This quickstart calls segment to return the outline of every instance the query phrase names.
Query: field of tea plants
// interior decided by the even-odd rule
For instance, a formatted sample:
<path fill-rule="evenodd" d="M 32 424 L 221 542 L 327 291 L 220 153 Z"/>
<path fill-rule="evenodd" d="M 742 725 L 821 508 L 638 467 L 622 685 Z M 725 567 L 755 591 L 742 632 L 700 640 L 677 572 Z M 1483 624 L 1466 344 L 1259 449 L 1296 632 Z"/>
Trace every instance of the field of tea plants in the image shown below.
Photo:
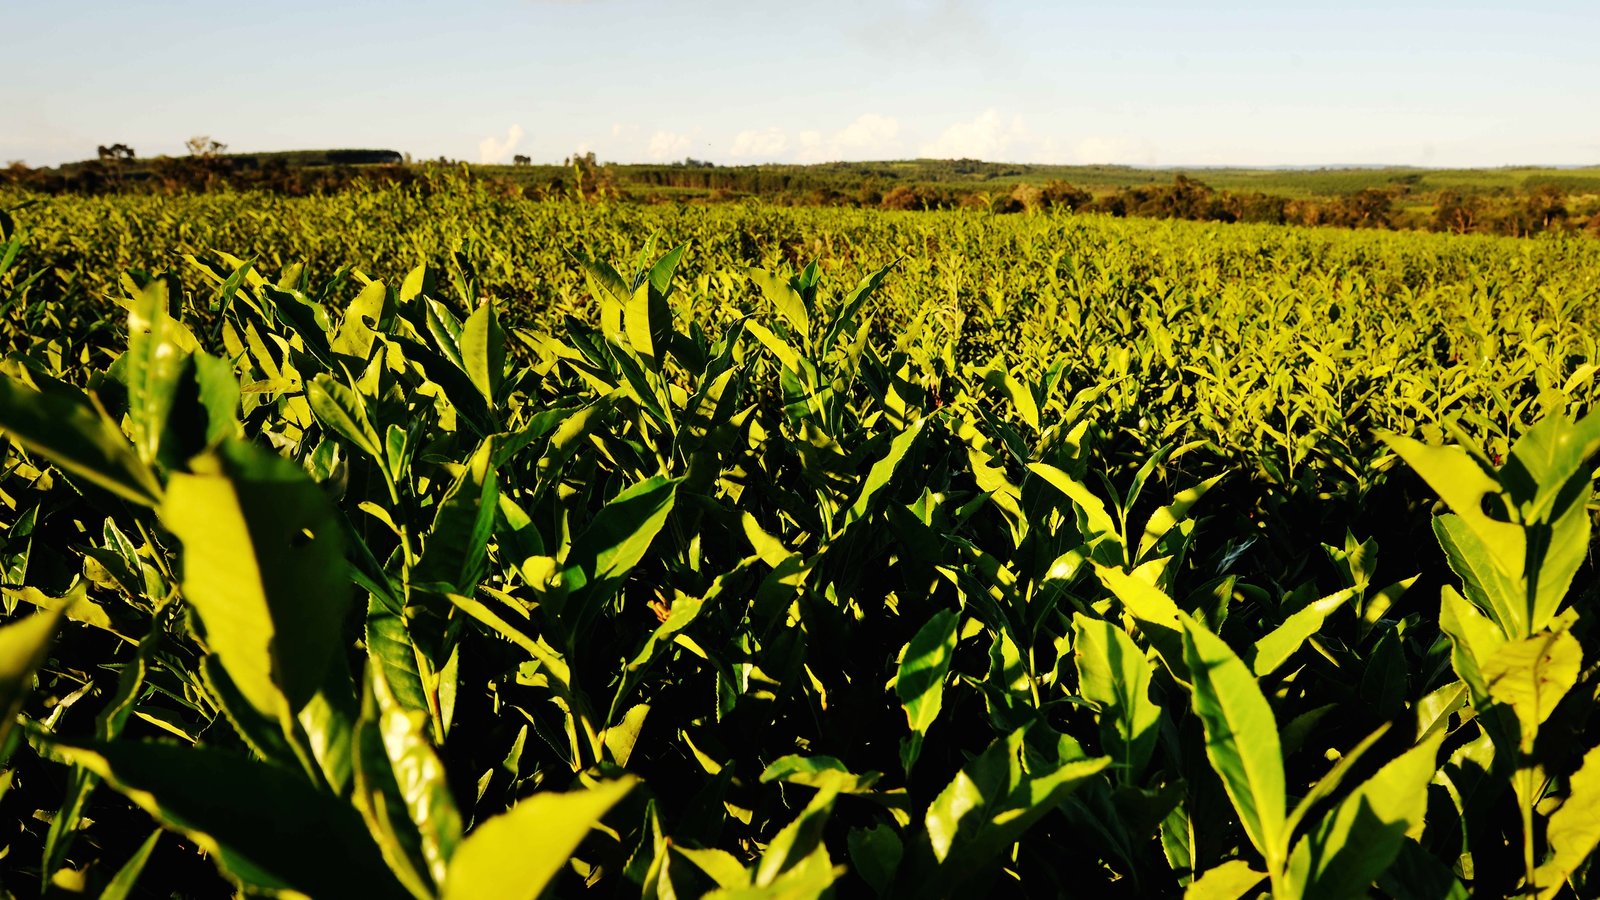
<path fill-rule="evenodd" d="M 1600 441 L 1600 243 L 1120 220 L 1092 216 L 535 203 L 463 179 L 294 199 L 258 194 L 0 199 L 0 794 L 0 894 L 16 897 L 809 897 L 1584 898 L 1600 895 L 1600 741 L 1593 472 Z"/>

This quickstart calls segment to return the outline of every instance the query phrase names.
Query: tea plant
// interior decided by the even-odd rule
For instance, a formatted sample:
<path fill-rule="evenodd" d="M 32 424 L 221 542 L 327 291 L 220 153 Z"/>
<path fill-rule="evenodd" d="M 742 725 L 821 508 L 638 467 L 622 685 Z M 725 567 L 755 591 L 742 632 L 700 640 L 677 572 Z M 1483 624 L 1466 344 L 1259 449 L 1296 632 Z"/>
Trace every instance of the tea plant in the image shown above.
<path fill-rule="evenodd" d="M 1204 250 L 1199 229 L 1181 232 L 1194 279 L 1134 281 L 1130 246 L 1064 257 L 1029 285 L 996 280 L 981 310 L 961 276 L 916 305 L 894 285 L 927 282 L 915 253 L 840 290 L 819 264 L 686 274 L 694 246 L 633 256 L 574 249 L 536 277 L 574 282 L 541 308 L 503 288 L 515 265 L 472 244 L 389 278 L 194 249 L 178 270 L 124 274 L 109 313 L 7 217 L 0 320 L 13 349 L 0 365 L 0 519 L 3 889 L 11 894 L 525 897 L 596 890 L 626 896 L 1367 896 L 1593 896 L 1600 815 L 1592 606 L 1593 461 L 1600 446 L 1588 312 L 1568 302 L 1497 312 L 1435 295 L 1371 307 L 1347 284 L 1392 277 L 1409 247 L 1313 288 L 1289 275 L 1229 282 L 1249 249 Z M 1097 225 L 1044 219 L 1014 225 L 1019 255 L 1051 234 L 1107 241 Z M 1260 232 L 1262 245 L 1311 247 L 1302 235 Z"/>

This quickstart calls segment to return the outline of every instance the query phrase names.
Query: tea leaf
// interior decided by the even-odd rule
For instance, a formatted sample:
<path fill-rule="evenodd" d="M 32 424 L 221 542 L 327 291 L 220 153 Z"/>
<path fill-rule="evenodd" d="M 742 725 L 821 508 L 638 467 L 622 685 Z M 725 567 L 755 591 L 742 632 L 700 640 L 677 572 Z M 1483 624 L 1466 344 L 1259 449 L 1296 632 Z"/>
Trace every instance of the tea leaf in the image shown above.
<path fill-rule="evenodd" d="M 356 812 L 335 797 L 315 790 L 289 772 L 219 750 L 123 741 L 110 743 L 52 741 L 50 750 L 69 762 L 85 766 L 158 820 L 205 848 L 231 876 L 252 889 L 275 891 L 292 890 L 315 896 L 404 897 L 405 893 L 389 872 Z"/>
<path fill-rule="evenodd" d="M 1283 766 L 1276 721 L 1271 708 L 1247 668 L 1221 639 L 1186 617 L 1183 622 L 1184 659 L 1193 679 L 1193 708 L 1204 724 L 1207 757 L 1220 777 L 1253 845 L 1266 857 L 1270 869 L 1284 853 L 1285 792 Z"/>
<path fill-rule="evenodd" d="M 563 793 L 546 791 L 532 795 L 513 806 L 509 811 L 484 822 L 473 829 L 461 843 L 451 861 L 442 896 L 448 900 L 488 897 L 537 899 L 565 865 L 568 858 L 599 820 L 637 784 L 628 777 L 589 788 Z"/>
<path fill-rule="evenodd" d="M 319 487 L 294 464 L 251 445 L 230 442 L 196 463 L 195 474 L 174 473 L 161 509 L 162 522 L 183 542 L 183 591 L 204 622 L 208 642 L 243 695 L 263 714 L 273 719 L 286 719 L 305 705 L 321 684 L 325 667 L 340 643 L 340 633 L 350 597 L 342 559 L 341 537 L 333 507 Z"/>

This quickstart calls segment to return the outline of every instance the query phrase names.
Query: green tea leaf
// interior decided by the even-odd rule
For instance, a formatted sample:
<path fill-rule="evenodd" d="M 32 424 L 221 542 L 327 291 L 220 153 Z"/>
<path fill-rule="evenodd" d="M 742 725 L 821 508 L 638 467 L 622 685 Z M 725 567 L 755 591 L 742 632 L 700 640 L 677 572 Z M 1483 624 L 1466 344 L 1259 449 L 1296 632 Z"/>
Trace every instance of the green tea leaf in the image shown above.
<path fill-rule="evenodd" d="M 819 790 L 837 793 L 867 793 L 881 777 L 879 773 L 871 772 L 859 775 L 850 772 L 843 762 L 833 757 L 789 755 L 776 760 L 764 770 L 759 780 L 763 783 L 778 781 L 803 785 Z"/>
<path fill-rule="evenodd" d="M 1549 521 L 1559 517 L 1562 507 L 1585 499 L 1581 492 L 1572 492 L 1574 478 L 1587 486 L 1591 472 L 1587 465 L 1600 449 L 1600 414 L 1592 413 L 1575 423 L 1561 415 L 1548 415 L 1528 429 L 1509 450 L 1502 472 L 1502 480 L 1529 517 Z"/>
<path fill-rule="evenodd" d="M 879 894 L 886 892 L 893 881 L 904 855 L 903 843 L 894 829 L 887 825 L 878 825 L 870 828 L 860 828 L 850 831 L 847 842 L 849 857 L 855 872 Z"/>
<path fill-rule="evenodd" d="M 780 878 L 803 865 L 815 852 L 827 853 L 822 841 L 822 832 L 832 812 L 836 795 L 830 791 L 820 791 L 796 819 L 780 830 L 766 848 L 754 872 L 753 886 L 758 888 L 769 887 L 779 882 Z"/>
<path fill-rule="evenodd" d="M 1218 475 L 1201 482 L 1179 493 L 1171 503 L 1156 510 L 1147 521 L 1138 548 L 1138 554 L 1141 558 L 1186 517 L 1191 509 L 1225 476 Z"/>
<path fill-rule="evenodd" d="M 123 365 L 128 388 L 129 419 L 135 448 L 143 462 L 150 464 L 159 458 L 161 441 L 175 402 L 179 381 L 189 355 L 195 348 L 194 338 L 169 313 L 171 281 L 164 277 L 151 280 L 131 303 L 128 321 L 129 344 Z"/>
<path fill-rule="evenodd" d="M 1536 870 L 1534 886 L 1541 900 L 1550 900 L 1558 894 L 1570 875 L 1600 846 L 1600 748 L 1594 748 L 1585 753 L 1579 770 L 1570 777 L 1568 794 L 1560 807 L 1549 818 L 1546 828 L 1546 840 L 1551 850 L 1550 857 Z"/>
<path fill-rule="evenodd" d="M 810 339 L 810 315 L 803 298 L 791 285 L 790 280 L 762 269 L 750 268 L 745 272 L 756 284 L 766 298 L 804 342 Z"/>
<path fill-rule="evenodd" d="M 446 900 L 474 900 L 491 897 L 513 900 L 538 898 L 566 864 L 569 857 L 605 814 L 637 784 L 633 778 L 624 778 L 591 788 L 562 793 L 543 791 L 520 801 L 507 812 L 483 822 L 471 831 L 451 859 L 442 897 Z"/>
<path fill-rule="evenodd" d="M 757 322 L 750 320 L 745 323 L 745 327 L 757 340 L 777 357 L 784 368 L 792 372 L 798 372 L 802 369 L 799 353 L 788 343 Z"/>
<path fill-rule="evenodd" d="M 345 439 L 380 465 L 384 463 L 383 442 L 368 416 L 365 403 L 359 393 L 325 373 L 318 373 L 306 387 L 306 397 L 312 411 L 324 428 Z"/>
<path fill-rule="evenodd" d="M 1470 530 L 1464 519 L 1454 515 L 1440 515 L 1433 520 L 1433 530 L 1451 569 L 1462 579 L 1464 591 L 1476 607 L 1487 612 L 1503 636 L 1513 638 L 1525 635 L 1527 629 L 1526 586 L 1519 573 L 1510 573 L 1494 559 L 1482 540 Z"/>
<path fill-rule="evenodd" d="M 0 747 L 4 747 L 6 738 L 28 694 L 32 691 L 34 673 L 45 662 L 65 608 L 48 609 L 0 627 Z"/>
<path fill-rule="evenodd" d="M 1158 588 L 1138 576 L 1115 568 L 1095 564 L 1095 571 L 1100 581 L 1117 599 L 1137 624 L 1141 634 L 1155 649 L 1168 669 L 1181 681 L 1190 677 L 1185 658 L 1183 634 L 1183 615 L 1173 600 Z"/>
<path fill-rule="evenodd" d="M 1184 894 L 1185 900 L 1238 900 L 1248 895 L 1267 877 L 1266 873 L 1253 869 L 1248 861 L 1241 859 L 1233 859 L 1222 863 L 1208 870 L 1187 887 Z"/>
<path fill-rule="evenodd" d="M 1105 507 L 1104 502 L 1067 473 L 1053 466 L 1038 462 L 1028 465 L 1029 471 L 1038 476 L 1068 498 L 1079 516 L 1080 526 L 1086 540 L 1101 535 L 1119 536 L 1117 525 Z"/>
<path fill-rule="evenodd" d="M 682 857 L 708 876 L 721 888 L 745 888 L 749 886 L 750 874 L 736 858 L 724 851 L 711 849 L 696 849 L 675 844 L 670 847 L 672 853 Z"/>
<path fill-rule="evenodd" d="M 161 512 L 162 521 L 183 543 L 183 591 L 205 625 L 207 640 L 242 694 L 264 715 L 282 722 L 301 709 L 321 685 L 325 666 L 342 642 L 341 631 L 351 595 L 343 561 L 338 517 L 325 494 L 293 463 L 247 443 L 227 442 L 215 452 L 195 461 L 195 474 L 174 473 Z"/>
<path fill-rule="evenodd" d="M 867 473 L 860 492 L 845 514 L 844 524 L 848 525 L 860 520 L 867 515 L 874 497 L 886 487 L 911 448 L 917 441 L 922 432 L 927 420 L 921 419 L 892 438 L 889 449 L 883 457 L 875 461 Z"/>
<path fill-rule="evenodd" d="M 658 475 L 636 483 L 612 498 L 574 541 L 568 556 L 568 564 L 580 566 L 588 576 L 591 584 L 617 582 L 641 561 L 673 509 L 681 479 Z"/>
<path fill-rule="evenodd" d="M 1285 832 L 1291 835 L 1297 832 L 1303 820 L 1318 804 L 1334 795 L 1365 755 L 1390 729 L 1390 723 L 1385 723 L 1353 747 L 1343 753 L 1325 775 L 1317 781 L 1295 806 L 1287 820 Z"/>
<path fill-rule="evenodd" d="M 76 475 L 131 502 L 152 507 L 161 503 L 162 488 L 149 468 L 139 460 L 127 439 L 99 406 L 87 398 L 77 399 L 60 393 L 36 391 L 8 375 L 0 374 L 0 429 L 32 453 L 38 453 L 68 473 Z"/>
<path fill-rule="evenodd" d="M 902 743 L 901 754 L 903 767 L 909 773 L 919 756 L 922 742 L 928 730 L 938 717 L 942 702 L 945 678 L 948 673 L 957 639 L 958 613 L 947 609 L 936 612 L 918 631 L 905 648 L 895 683 L 895 691 L 905 709 L 911 733 Z"/>
<path fill-rule="evenodd" d="M 1445 585 L 1441 592 L 1440 629 L 1450 638 L 1452 646 L 1451 657 L 1453 667 L 1458 676 L 1470 687 L 1475 704 L 1487 702 L 1489 696 L 1487 686 L 1480 668 L 1505 642 L 1503 632 L 1475 606 L 1449 585 Z"/>
<path fill-rule="evenodd" d="M 1492 698 L 1511 707 L 1522 727 L 1524 752 L 1530 751 L 1539 728 L 1552 714 L 1557 704 L 1576 683 L 1582 667 L 1583 648 L 1570 632 L 1561 629 L 1502 644 L 1480 666 L 1482 677 Z"/>
<path fill-rule="evenodd" d="M 1153 672 L 1150 663 L 1128 635 L 1108 622 L 1075 613 L 1073 617 L 1073 653 L 1079 677 L 1079 689 L 1085 698 L 1095 705 L 1099 718 L 1102 747 L 1113 760 L 1119 782 L 1136 783 L 1155 749 L 1161 709 L 1148 698 Z"/>
<path fill-rule="evenodd" d="M 471 595 L 486 574 L 488 566 L 488 547 L 499 506 L 498 480 L 492 462 L 495 445 L 494 438 L 485 438 L 465 462 L 458 476 L 440 500 L 426 538 L 422 554 L 411 575 L 417 583 L 441 582 L 452 586 L 458 593 Z"/>
<path fill-rule="evenodd" d="M 1308 898 L 1345 898 L 1361 896 L 1398 856 L 1407 835 L 1420 829 L 1427 804 L 1427 787 L 1437 767 L 1436 758 L 1445 735 L 1439 732 L 1391 761 L 1349 795 L 1296 844 L 1289 860 L 1288 878 Z"/>
<path fill-rule="evenodd" d="M 438 885 L 444 883 L 447 864 L 460 843 L 463 827 L 442 764 L 429 739 L 428 714 L 407 708 L 395 698 L 379 666 L 369 669 L 369 686 L 356 736 L 356 803 L 390 865 L 413 892 L 420 896 L 432 896 Z"/>
<path fill-rule="evenodd" d="M 1355 588 L 1348 588 L 1314 601 L 1292 614 L 1273 630 L 1256 641 L 1252 670 L 1260 678 L 1273 672 L 1304 644 L 1307 639 L 1318 632 L 1329 615 L 1356 595 Z"/>
<path fill-rule="evenodd" d="M 1221 639 L 1185 615 L 1183 623 L 1184 658 L 1192 677 L 1193 708 L 1204 724 L 1207 756 L 1222 782 L 1253 845 L 1266 857 L 1270 870 L 1285 853 L 1285 790 L 1283 764 L 1275 716 L 1247 667 Z"/>
<path fill-rule="evenodd" d="M 1051 758 L 1027 746 L 1023 729 L 997 740 L 965 766 L 929 806 L 925 819 L 927 835 L 937 867 L 922 873 L 919 888 L 909 896 L 948 895 L 995 860 L 1041 818 L 1061 804 L 1075 789 L 1110 765 L 1108 758 Z"/>
<path fill-rule="evenodd" d="M 1501 592 L 1500 584 L 1515 586 L 1526 582 L 1527 545 L 1522 525 L 1491 518 L 1484 510 L 1485 499 L 1502 497 L 1502 488 L 1495 475 L 1460 447 L 1432 447 L 1399 435 L 1383 434 L 1381 438 L 1425 480 L 1456 513 L 1452 524 L 1435 522 L 1436 533 L 1458 522 L 1461 527 L 1448 534 L 1451 563 L 1469 583 L 1469 596 L 1474 580 L 1486 586 L 1491 610 L 1509 637 L 1525 637 L 1532 627 L 1526 589 Z M 1447 534 L 1440 532 L 1441 545 L 1446 542 Z"/>
<path fill-rule="evenodd" d="M 115 874 L 107 884 L 100 896 L 100 900 L 126 900 L 136 884 L 162 833 L 162 829 L 156 829 L 149 836 Z"/>
<path fill-rule="evenodd" d="M 394 296 L 381 281 L 373 281 L 365 286 L 359 294 L 346 308 L 337 333 L 329 345 L 332 352 L 364 363 L 370 356 L 372 346 L 383 324 L 395 316 Z"/>
<path fill-rule="evenodd" d="M 207 851 L 227 873 L 253 889 L 272 891 L 298 891 L 311 896 L 403 897 L 407 895 L 389 872 L 356 811 L 335 797 L 316 790 L 290 772 L 220 750 L 134 742 L 51 742 L 51 750 L 68 762 L 83 765 L 171 829 L 179 831 Z"/>
<path fill-rule="evenodd" d="M 505 362 L 505 334 L 500 325 L 493 300 L 485 300 L 461 327 L 459 346 L 462 363 L 467 374 L 486 402 L 493 406 L 504 376 Z"/>

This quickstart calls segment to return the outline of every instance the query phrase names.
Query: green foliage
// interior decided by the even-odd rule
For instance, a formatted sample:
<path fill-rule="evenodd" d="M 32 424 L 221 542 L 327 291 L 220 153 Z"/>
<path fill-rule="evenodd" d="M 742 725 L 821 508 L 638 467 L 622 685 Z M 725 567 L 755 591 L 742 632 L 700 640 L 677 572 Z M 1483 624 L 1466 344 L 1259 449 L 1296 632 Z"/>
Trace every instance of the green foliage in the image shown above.
<path fill-rule="evenodd" d="M 481 243 L 420 242 L 424 261 L 382 275 L 190 249 L 183 272 L 30 276 L 46 259 L 18 251 L 0 274 L 0 328 L 12 349 L 0 367 L 0 586 L 7 736 L 0 733 L 6 891 L 123 895 L 498 896 L 1055 896 L 1593 896 L 1596 788 L 1592 538 L 1595 346 L 1590 311 L 1493 280 L 1565 260 L 1551 290 L 1580 290 L 1596 260 L 1555 241 L 1523 250 L 1282 232 L 1211 232 L 1041 218 L 1013 226 L 932 214 L 919 225 L 836 218 L 817 233 L 864 260 L 901 262 L 841 282 L 839 260 L 797 267 L 798 236 L 759 246 L 790 218 L 618 212 L 516 210 L 521 225 L 552 215 L 597 246 L 513 260 Z M 365 202 L 346 199 L 351 245 L 409 257 L 411 244 L 364 222 Z M 728 266 L 705 266 L 683 245 L 614 262 L 656 220 Z M 276 253 L 297 253 L 333 208 L 309 206 Z M 750 252 L 726 256 L 720 228 L 743 228 Z M 466 195 L 455 214 L 497 210 L 494 198 Z"/>
<path fill-rule="evenodd" d="M 46 610 L 0 628 L 0 685 L 0 747 L 4 746 L 16 717 L 33 685 L 34 672 L 46 661 L 50 644 L 62 615 L 63 610 Z"/>
<path fill-rule="evenodd" d="M 545 792 L 532 796 L 477 827 L 449 861 L 449 873 L 444 882 L 443 898 L 466 898 L 493 896 L 537 898 L 566 864 L 570 855 L 606 812 L 632 789 L 634 782 L 629 778 L 590 788 L 563 793 Z"/>

